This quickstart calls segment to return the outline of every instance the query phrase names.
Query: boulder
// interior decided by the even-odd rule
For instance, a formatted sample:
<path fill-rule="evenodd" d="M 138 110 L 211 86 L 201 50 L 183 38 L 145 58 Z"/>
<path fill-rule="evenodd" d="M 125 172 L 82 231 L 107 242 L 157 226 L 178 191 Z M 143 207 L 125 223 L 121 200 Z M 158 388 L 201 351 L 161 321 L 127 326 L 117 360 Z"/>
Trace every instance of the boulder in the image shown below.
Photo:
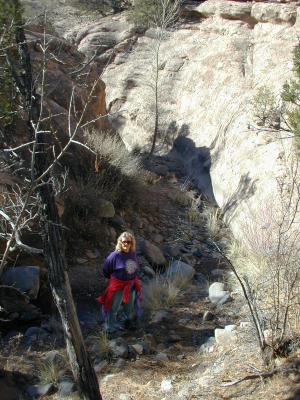
<path fill-rule="evenodd" d="M 224 346 L 226 345 L 230 345 L 236 342 L 237 340 L 237 335 L 236 331 L 232 330 L 234 331 L 224 329 L 216 328 L 215 331 L 215 339 L 217 344 L 220 345 Z"/>
<path fill-rule="evenodd" d="M 136 354 L 140 355 L 143 354 L 143 346 L 140 344 L 137 343 L 132 345 L 131 346 Z"/>
<path fill-rule="evenodd" d="M 51 394 L 54 390 L 54 385 L 52 384 L 46 384 L 44 385 L 31 385 L 26 388 L 26 394 L 27 394 L 29 398 L 37 398 Z"/>
<path fill-rule="evenodd" d="M 125 341 L 121 338 L 117 338 L 117 339 L 110 340 L 109 344 L 111 352 L 117 357 L 126 358 L 128 355 L 128 347 Z"/>
<path fill-rule="evenodd" d="M 214 282 L 209 288 L 209 298 L 212 303 L 217 304 L 223 304 L 226 302 L 230 299 L 230 295 L 229 292 L 224 290 L 225 286 L 224 283 L 218 282 Z"/>
<path fill-rule="evenodd" d="M 169 258 L 175 258 L 179 256 L 180 252 L 180 246 L 177 244 L 173 245 L 164 245 L 162 249 L 165 256 Z"/>
<path fill-rule="evenodd" d="M 165 391 L 169 391 L 173 388 L 172 381 L 168 379 L 164 379 L 161 383 L 161 390 L 167 392 Z"/>
<path fill-rule="evenodd" d="M 99 200 L 98 206 L 96 212 L 97 216 L 101 218 L 113 218 L 115 215 L 115 211 L 114 206 L 110 201 L 103 199 L 99 199 L 98 202 Z"/>
<path fill-rule="evenodd" d="M 24 321 L 30 321 L 39 318 L 41 315 L 41 311 L 35 306 L 29 302 L 29 297 L 19 290 L 14 287 L 10 286 L 0 286 L 0 316 L 1 322 L 10 321 L 10 316 L 16 316 L 18 313 L 18 319 Z"/>
<path fill-rule="evenodd" d="M 169 314 L 166 310 L 160 310 L 158 311 L 157 311 L 151 320 L 151 323 L 161 323 L 164 319 L 168 318 Z"/>
<path fill-rule="evenodd" d="M 58 395 L 61 397 L 67 397 L 71 395 L 76 389 L 76 386 L 74 382 L 70 380 L 64 380 L 60 382 L 58 386 Z"/>
<path fill-rule="evenodd" d="M 38 295 L 40 286 L 40 268 L 37 266 L 21 266 L 17 267 L 11 268 L 4 272 L 3 276 L 1 281 L 3 285 L 11 286 L 15 287 L 27 295 L 32 299 L 36 299 Z"/>
<path fill-rule="evenodd" d="M 215 337 L 209 337 L 206 341 L 206 342 L 201 345 L 199 351 L 201 353 L 209 353 L 213 351 L 216 343 L 216 341 Z"/>
<path fill-rule="evenodd" d="M 172 280 L 176 280 L 178 279 L 183 282 L 187 282 L 189 281 L 193 278 L 196 271 L 195 270 L 192 266 L 188 264 L 178 260 L 174 260 L 171 264 L 165 273 L 165 276 Z"/>
<path fill-rule="evenodd" d="M 251 15 L 256 21 L 263 22 L 283 23 L 287 23 L 294 24 L 296 20 L 297 14 L 297 8 L 295 4 L 278 4 L 270 3 L 272 4 L 262 3 L 255 3 L 252 7 Z"/>
<path fill-rule="evenodd" d="M 94 365 L 94 369 L 96 373 L 100 373 L 104 368 L 108 366 L 108 361 L 104 360 L 103 360 L 96 362 Z"/>
<path fill-rule="evenodd" d="M 169 361 L 169 359 L 167 354 L 162 352 L 160 352 L 155 355 L 156 360 L 160 361 L 165 362 Z"/>
<path fill-rule="evenodd" d="M 159 247 L 155 246 L 154 244 L 147 240 L 145 240 L 141 242 L 141 249 L 142 253 L 152 266 L 157 267 L 164 267 L 167 263 L 167 261 Z"/>

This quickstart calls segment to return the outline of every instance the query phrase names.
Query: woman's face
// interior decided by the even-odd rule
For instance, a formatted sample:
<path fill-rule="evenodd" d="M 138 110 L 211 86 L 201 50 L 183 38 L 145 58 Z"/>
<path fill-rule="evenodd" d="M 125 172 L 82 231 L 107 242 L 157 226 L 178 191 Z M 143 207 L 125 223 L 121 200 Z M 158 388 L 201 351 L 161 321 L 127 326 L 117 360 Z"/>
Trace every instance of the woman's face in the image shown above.
<path fill-rule="evenodd" d="M 132 242 L 131 238 L 127 237 L 125 237 L 121 239 L 121 247 L 122 251 L 127 253 L 128 252 L 130 251 Z"/>

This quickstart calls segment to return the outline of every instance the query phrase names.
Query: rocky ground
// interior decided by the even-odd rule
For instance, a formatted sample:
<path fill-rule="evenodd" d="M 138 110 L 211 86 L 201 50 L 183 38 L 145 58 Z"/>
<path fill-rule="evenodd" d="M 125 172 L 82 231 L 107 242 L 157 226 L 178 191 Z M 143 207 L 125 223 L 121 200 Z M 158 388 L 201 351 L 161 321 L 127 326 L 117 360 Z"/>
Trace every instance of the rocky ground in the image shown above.
<path fill-rule="evenodd" d="M 146 308 L 140 325 L 136 330 L 121 332 L 107 336 L 101 330 L 96 299 L 105 284 L 99 266 L 104 256 L 95 249 L 85 251 L 79 263 L 70 268 L 69 274 L 84 336 L 98 376 L 103 397 L 108 400 L 151 399 L 226 399 L 238 398 L 249 399 L 297 399 L 291 389 L 291 384 L 296 375 L 275 377 L 269 380 L 253 380 L 229 387 L 221 385 L 264 369 L 242 298 L 230 285 L 230 272 L 208 239 L 205 223 L 207 216 L 204 212 L 193 213 L 191 205 L 197 194 L 184 178 L 180 167 L 173 159 L 158 158 L 147 167 L 151 169 L 152 185 L 148 182 L 143 197 L 134 209 L 129 209 L 114 219 L 116 233 L 123 229 L 132 229 L 137 236 L 141 275 L 145 291 L 158 275 L 153 266 L 159 263 L 169 266 L 176 260 L 183 263 L 179 266 L 191 279 L 183 285 L 178 284 L 175 299 L 160 307 Z M 11 330 L 2 337 L 1 361 L 7 371 L 0 379 L 1 400 L 29 399 L 42 397 L 48 399 L 77 399 L 76 388 L 67 367 L 61 328 L 56 317 L 45 316 L 42 323 L 31 324 L 19 330 Z M 227 230 L 223 228 L 220 238 L 223 245 L 226 241 Z"/>

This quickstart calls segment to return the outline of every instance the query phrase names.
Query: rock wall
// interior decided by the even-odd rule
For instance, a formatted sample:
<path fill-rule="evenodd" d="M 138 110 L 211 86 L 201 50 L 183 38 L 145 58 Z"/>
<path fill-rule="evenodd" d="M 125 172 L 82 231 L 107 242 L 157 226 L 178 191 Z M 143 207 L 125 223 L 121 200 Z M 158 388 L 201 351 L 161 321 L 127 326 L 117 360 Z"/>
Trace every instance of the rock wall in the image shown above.
<path fill-rule="evenodd" d="M 283 141 L 274 140 L 266 131 L 258 132 L 250 128 L 255 123 L 251 103 L 259 87 L 266 85 L 276 94 L 280 94 L 283 83 L 293 75 L 292 50 L 297 43 L 300 27 L 300 8 L 296 3 L 244 2 L 217 0 L 209 0 L 201 3 L 191 2 L 185 9 L 186 22 L 182 24 L 162 43 L 159 62 L 160 104 L 161 132 L 165 146 L 157 146 L 161 151 L 174 153 L 185 162 L 186 172 L 205 193 L 207 189 L 205 179 L 212 184 L 212 193 L 207 192 L 207 196 L 215 200 L 223 209 L 233 228 L 237 231 L 241 220 L 273 193 L 276 188 L 276 178 L 282 171 L 280 159 L 283 153 Z M 114 23 L 110 25 L 104 21 L 77 34 L 78 47 L 89 48 L 89 36 L 94 46 L 97 42 L 97 31 L 100 39 L 105 31 L 117 50 L 113 55 L 113 60 L 105 70 L 103 77 L 107 87 L 107 103 L 111 112 L 122 111 L 111 116 L 111 121 L 129 147 L 150 143 L 154 123 L 152 83 L 154 55 L 153 48 L 155 41 L 153 32 L 150 28 L 143 36 L 136 36 L 125 15 L 114 17 Z M 203 178 L 203 169 L 208 174 L 210 179 Z M 285 141 L 284 145 L 288 147 L 291 141 Z M 179 134 L 181 139 L 173 144 Z M 101 53 L 102 60 L 107 49 Z"/>

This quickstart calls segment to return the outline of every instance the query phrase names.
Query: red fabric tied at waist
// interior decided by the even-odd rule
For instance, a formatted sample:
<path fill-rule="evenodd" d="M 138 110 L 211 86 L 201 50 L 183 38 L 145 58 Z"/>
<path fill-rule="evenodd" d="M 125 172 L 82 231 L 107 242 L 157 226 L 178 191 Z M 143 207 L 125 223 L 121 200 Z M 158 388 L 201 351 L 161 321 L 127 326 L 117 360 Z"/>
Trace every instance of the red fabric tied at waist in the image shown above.
<path fill-rule="evenodd" d="M 105 312 L 109 311 L 112 306 L 113 302 L 113 298 L 115 293 L 123 289 L 123 303 L 128 304 L 130 297 L 131 287 L 134 283 L 134 288 L 138 294 L 140 302 L 142 299 L 141 293 L 142 295 L 140 280 L 136 277 L 132 280 L 125 281 L 117 279 L 118 278 L 110 277 L 107 288 L 105 290 L 104 294 L 98 297 L 98 302 L 103 305 Z"/>

